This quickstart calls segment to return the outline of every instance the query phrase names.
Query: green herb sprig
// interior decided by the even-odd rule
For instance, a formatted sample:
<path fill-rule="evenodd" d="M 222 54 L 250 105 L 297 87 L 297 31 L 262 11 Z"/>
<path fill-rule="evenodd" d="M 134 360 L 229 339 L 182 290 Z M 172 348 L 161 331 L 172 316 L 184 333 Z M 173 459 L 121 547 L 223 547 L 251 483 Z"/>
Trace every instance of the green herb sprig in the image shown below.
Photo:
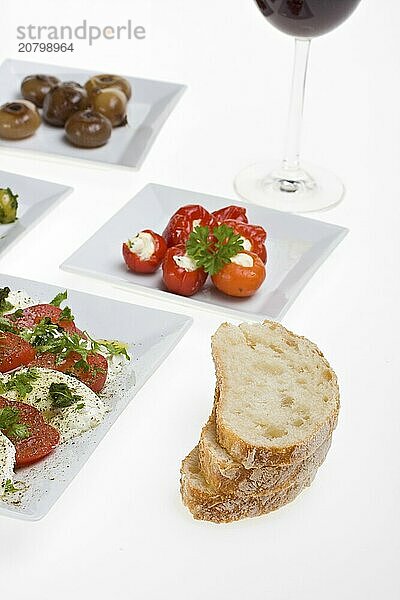
<path fill-rule="evenodd" d="M 0 381 L 0 394 L 4 394 L 11 391 L 15 391 L 20 399 L 24 399 L 33 389 L 32 383 L 36 381 L 40 377 L 38 370 L 34 368 L 30 368 L 20 372 L 16 372 L 11 375 L 6 382 Z"/>
<path fill-rule="evenodd" d="M 0 289 L 0 314 L 3 314 L 13 309 L 14 308 L 13 306 L 7 299 L 10 293 L 10 289 L 9 287 L 5 287 Z"/>
<path fill-rule="evenodd" d="M 8 437 L 20 440 L 26 439 L 30 437 L 29 428 L 24 424 L 19 422 L 19 410 L 10 406 L 6 406 L 0 409 L 0 430 L 8 436 Z"/>
<path fill-rule="evenodd" d="M 118 356 L 122 355 L 128 360 L 130 360 L 130 357 L 128 353 L 128 346 L 126 343 L 116 340 L 95 340 L 86 334 L 90 340 L 93 350 L 94 351 L 107 354 L 111 356 Z"/>
<path fill-rule="evenodd" d="M 0 315 L 0 332 L 7 333 L 12 333 L 17 334 L 18 332 L 17 328 L 13 325 L 9 319 L 4 317 Z"/>
<path fill-rule="evenodd" d="M 7 479 L 4 486 L 4 494 L 12 494 L 20 490 L 15 486 L 14 485 L 11 479 Z"/>
<path fill-rule="evenodd" d="M 66 290 L 57 294 L 50 303 L 50 304 L 56 307 L 60 308 L 62 303 L 67 300 L 68 296 L 68 292 Z M 71 307 L 66 306 L 62 310 L 59 321 L 74 321 L 74 317 L 70 308 Z"/>
<path fill-rule="evenodd" d="M 81 358 L 75 363 L 75 368 L 81 368 L 87 371 L 92 370 L 87 358 L 94 353 L 99 353 L 107 357 L 121 355 L 130 360 L 126 344 L 115 340 L 96 340 L 87 333 L 68 332 L 59 325 L 52 322 L 50 318 L 46 317 L 33 327 L 19 330 L 11 322 L 18 319 L 22 315 L 22 311 L 16 311 L 10 317 L 11 321 L 0 315 L 0 331 L 16 333 L 35 348 L 38 354 L 51 353 L 55 355 L 56 365 L 62 364 L 71 352 L 77 353 Z M 56 295 L 49 304 L 58 307 L 67 299 L 68 293 L 64 291 Z M 74 317 L 70 308 L 66 306 L 62 310 L 59 321 L 74 321 Z M 2 307 L 2 295 L 4 303 L 9 293 L 9 288 L 4 288 L 0 293 L 0 314 Z M 3 310 L 12 309 L 11 305 Z"/>
<path fill-rule="evenodd" d="M 7 318 L 11 320 L 11 321 L 15 321 L 22 317 L 24 313 L 23 309 L 18 309 L 8 315 L 7 314 Z"/>
<path fill-rule="evenodd" d="M 76 408 L 83 408 L 84 404 L 81 403 L 83 397 L 74 394 L 66 383 L 51 383 L 49 390 L 49 396 L 52 402 L 52 406 L 57 409 L 69 407 L 78 402 L 80 403 Z"/>
<path fill-rule="evenodd" d="M 54 297 L 50 302 L 49 304 L 54 305 L 52 306 L 60 307 L 63 301 L 67 300 L 68 294 L 69 293 L 65 290 L 64 292 L 61 292 Z"/>
<path fill-rule="evenodd" d="M 202 268 L 212 276 L 219 272 L 224 266 L 230 262 L 230 259 L 243 250 L 243 240 L 241 236 L 235 233 L 233 229 L 225 224 L 221 224 L 213 229 L 211 233 L 209 226 L 197 226 L 191 233 L 187 241 L 186 250 L 187 254 L 196 264 L 197 268 Z"/>
<path fill-rule="evenodd" d="M 66 332 L 62 327 L 51 322 L 50 318 L 44 318 L 32 329 L 22 331 L 20 335 L 36 349 L 39 354 L 49 352 L 56 355 L 56 364 L 60 364 L 64 362 L 68 355 L 72 352 L 79 354 L 81 358 L 76 364 L 76 368 L 91 369 L 87 358 L 94 353 L 100 353 L 110 356 L 123 355 L 130 360 L 126 345 L 117 341 L 96 340 L 90 337 L 88 333 L 84 332 L 84 337 L 77 333 Z"/>

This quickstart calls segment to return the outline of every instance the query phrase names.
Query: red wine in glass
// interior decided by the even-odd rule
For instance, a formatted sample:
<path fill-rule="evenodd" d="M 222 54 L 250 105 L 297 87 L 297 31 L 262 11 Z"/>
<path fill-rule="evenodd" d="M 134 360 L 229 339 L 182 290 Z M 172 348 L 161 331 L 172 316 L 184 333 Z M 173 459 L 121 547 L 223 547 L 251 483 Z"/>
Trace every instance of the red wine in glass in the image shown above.
<path fill-rule="evenodd" d="M 255 0 L 262 13 L 274 27 L 292 36 L 310 38 L 322 35 L 334 29 L 346 20 L 358 5 L 361 0 Z"/>
<path fill-rule="evenodd" d="M 295 37 L 295 57 L 289 115 L 286 138 L 284 159 L 280 163 L 275 161 L 252 165 L 240 172 L 235 181 L 235 188 L 239 195 L 248 201 L 274 208 L 291 212 L 305 212 L 325 209 L 340 202 L 344 194 L 344 185 L 335 175 L 324 169 L 310 165 L 300 164 L 300 143 L 303 107 L 310 43 L 313 38 L 327 33 L 342 24 L 356 8 L 361 0 L 254 0 L 268 22 L 281 31 Z"/>

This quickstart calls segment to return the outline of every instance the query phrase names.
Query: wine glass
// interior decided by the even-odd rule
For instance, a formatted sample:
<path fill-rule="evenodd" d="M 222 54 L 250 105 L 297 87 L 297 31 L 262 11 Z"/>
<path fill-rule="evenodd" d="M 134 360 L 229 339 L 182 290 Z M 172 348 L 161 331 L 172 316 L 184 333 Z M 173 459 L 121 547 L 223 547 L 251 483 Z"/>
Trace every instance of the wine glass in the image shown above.
<path fill-rule="evenodd" d="M 300 143 L 307 69 L 311 39 L 331 31 L 345 21 L 356 8 L 361 0 L 255 0 L 261 12 L 270 23 L 280 30 L 295 37 L 295 55 L 288 123 L 287 128 L 284 159 L 281 163 L 272 160 L 263 164 L 255 164 L 241 171 L 235 181 L 235 188 L 238 194 L 246 200 L 257 204 L 291 212 L 305 212 L 325 209 L 340 202 L 344 194 L 344 187 L 341 181 L 332 173 L 316 166 L 300 163 Z"/>

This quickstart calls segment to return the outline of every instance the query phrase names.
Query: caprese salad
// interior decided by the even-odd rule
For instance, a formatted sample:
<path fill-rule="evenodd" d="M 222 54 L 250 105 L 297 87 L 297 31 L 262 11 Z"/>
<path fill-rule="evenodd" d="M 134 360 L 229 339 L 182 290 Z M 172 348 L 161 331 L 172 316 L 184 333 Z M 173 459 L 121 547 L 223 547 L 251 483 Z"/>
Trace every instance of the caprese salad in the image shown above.
<path fill-rule="evenodd" d="M 0 290 L 0 496 L 15 491 L 13 480 L 15 469 L 33 464 L 48 455 L 59 445 L 98 426 L 110 408 L 101 398 L 102 389 L 118 374 L 120 362 L 130 358 L 125 344 L 117 341 L 96 340 L 86 331 L 79 330 L 71 309 L 66 303 L 67 292 L 61 293 L 48 303 L 41 305 L 22 291 L 12 291 L 6 286 Z"/>
<path fill-rule="evenodd" d="M 232 205 L 210 213 L 202 205 L 188 205 L 180 208 L 172 215 L 162 235 L 148 229 L 141 231 L 123 243 L 122 254 L 128 269 L 135 273 L 144 274 L 155 273 L 161 266 L 163 282 L 168 291 L 185 296 L 193 296 L 203 287 L 209 276 L 215 287 L 221 292 L 230 296 L 241 297 L 250 297 L 260 288 L 266 277 L 267 252 L 266 247 L 267 232 L 262 226 L 249 224 L 245 208 Z"/>

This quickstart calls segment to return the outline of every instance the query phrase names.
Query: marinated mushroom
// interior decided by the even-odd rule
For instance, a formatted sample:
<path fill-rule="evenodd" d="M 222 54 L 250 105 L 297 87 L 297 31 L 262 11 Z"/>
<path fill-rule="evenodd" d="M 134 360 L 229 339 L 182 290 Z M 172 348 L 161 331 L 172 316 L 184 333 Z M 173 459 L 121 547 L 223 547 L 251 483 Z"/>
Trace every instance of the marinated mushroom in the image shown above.
<path fill-rule="evenodd" d="M 107 74 L 103 74 L 94 76 L 85 83 L 85 87 L 90 97 L 97 89 L 115 88 L 120 89 L 126 96 L 128 100 L 131 98 L 132 93 L 131 86 L 128 80 L 122 77 L 117 75 Z"/>
<path fill-rule="evenodd" d="M 68 120 L 65 126 L 66 135 L 68 139 L 73 145 L 84 148 L 95 148 L 104 145 L 111 136 L 112 128 L 111 122 L 103 115 L 90 109 L 74 113 Z"/>
<path fill-rule="evenodd" d="M 41 118 L 36 107 L 33 103 L 26 100 L 16 100 L 18 101 L 8 102 L 0 107 L 0 138 L 14 140 L 20 140 L 32 136 L 41 124 Z"/>
<path fill-rule="evenodd" d="M 78 83 L 74 82 L 64 82 L 53 87 L 45 97 L 43 104 L 43 118 L 49 123 L 54 126 L 63 127 L 70 116 L 77 112 L 86 109 L 89 104 L 86 89 Z"/>
<path fill-rule="evenodd" d="M 127 98 L 121 90 L 117 88 L 105 88 L 94 91 L 91 97 L 91 103 L 93 110 L 102 114 L 111 121 L 112 126 L 115 127 L 127 124 L 127 118 L 126 114 L 127 108 Z"/>
<path fill-rule="evenodd" d="M 30 75 L 24 78 L 21 85 L 21 91 L 23 98 L 34 103 L 38 107 L 42 107 L 43 105 L 44 98 L 49 91 L 61 81 L 59 79 L 53 76 L 40 74 L 36 74 L 34 75 Z"/>
<path fill-rule="evenodd" d="M 0 189 L 0 224 L 9 224 L 15 222 L 17 218 L 18 200 L 18 195 L 14 194 L 9 187 L 4 189 Z"/>

